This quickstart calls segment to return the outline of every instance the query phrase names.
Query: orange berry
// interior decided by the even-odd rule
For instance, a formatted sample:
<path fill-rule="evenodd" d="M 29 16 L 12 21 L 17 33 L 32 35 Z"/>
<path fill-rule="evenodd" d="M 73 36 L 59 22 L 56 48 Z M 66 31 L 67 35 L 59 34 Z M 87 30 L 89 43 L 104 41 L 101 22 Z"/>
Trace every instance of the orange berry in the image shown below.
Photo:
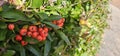
<path fill-rule="evenodd" d="M 15 24 L 8 24 L 8 28 L 9 30 L 13 30 L 15 26 L 13 25 Z"/>
<path fill-rule="evenodd" d="M 29 43 L 23 40 L 21 42 L 22 46 L 24 46 L 28 44 Z"/>
<path fill-rule="evenodd" d="M 19 35 L 25 36 L 27 33 L 27 29 L 23 28 L 21 29 L 20 29 L 19 33 L 21 34 Z"/>
<path fill-rule="evenodd" d="M 18 41 L 21 41 L 22 40 L 22 36 L 20 35 L 16 35 L 16 38 L 14 38 Z"/>

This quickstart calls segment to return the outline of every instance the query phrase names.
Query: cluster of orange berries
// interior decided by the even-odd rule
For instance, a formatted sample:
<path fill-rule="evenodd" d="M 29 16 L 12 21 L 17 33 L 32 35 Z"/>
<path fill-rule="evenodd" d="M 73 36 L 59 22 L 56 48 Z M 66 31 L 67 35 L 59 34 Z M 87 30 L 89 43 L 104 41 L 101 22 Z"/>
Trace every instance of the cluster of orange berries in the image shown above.
<path fill-rule="evenodd" d="M 60 27 L 60 28 L 63 27 L 65 20 L 66 19 L 62 18 L 58 20 L 54 20 L 52 23 Z"/>
<path fill-rule="evenodd" d="M 46 27 L 38 27 L 34 25 L 32 25 L 27 28 L 23 28 L 19 30 L 19 34 L 16 35 L 15 39 L 16 41 L 20 41 L 23 47 L 24 46 L 28 44 L 29 43 L 23 40 L 23 36 L 26 36 L 31 37 L 38 40 L 38 41 L 42 41 L 46 40 L 46 38 L 48 34 L 48 28 Z M 13 30 L 14 28 L 14 24 L 9 24 L 8 27 L 9 30 Z"/>
<path fill-rule="evenodd" d="M 23 40 L 23 37 L 26 36 L 33 38 L 39 41 L 43 41 L 46 40 L 47 34 L 48 36 L 48 30 L 50 30 L 46 27 L 37 27 L 36 25 L 32 25 L 27 28 L 23 28 L 19 30 L 19 34 L 16 35 L 15 40 L 21 42 L 22 46 L 24 46 L 28 44 L 28 42 Z M 62 18 L 58 20 L 54 20 L 52 23 L 60 27 L 61 29 L 63 27 L 65 20 L 66 19 Z M 14 24 L 8 24 L 8 29 L 10 30 L 14 30 L 15 26 Z"/>

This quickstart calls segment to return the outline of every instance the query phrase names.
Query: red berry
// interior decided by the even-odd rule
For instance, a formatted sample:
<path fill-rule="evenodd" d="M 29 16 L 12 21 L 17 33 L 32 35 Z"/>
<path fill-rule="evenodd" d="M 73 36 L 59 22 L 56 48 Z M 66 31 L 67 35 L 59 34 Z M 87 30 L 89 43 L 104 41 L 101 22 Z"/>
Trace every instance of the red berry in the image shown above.
<path fill-rule="evenodd" d="M 64 26 L 63 25 L 63 23 L 57 25 L 60 27 Z"/>
<path fill-rule="evenodd" d="M 40 32 L 44 29 L 41 28 L 39 28 L 38 31 Z"/>
<path fill-rule="evenodd" d="M 24 46 L 28 44 L 29 43 L 23 40 L 21 42 L 22 46 Z"/>
<path fill-rule="evenodd" d="M 37 37 L 39 33 L 37 32 L 33 32 L 32 36 L 33 38 L 37 38 Z"/>
<path fill-rule="evenodd" d="M 46 27 L 45 27 L 42 29 L 46 32 L 48 32 L 48 28 Z"/>
<path fill-rule="evenodd" d="M 16 35 L 16 38 L 14 38 L 18 41 L 21 41 L 22 40 L 22 36 L 20 35 Z"/>
<path fill-rule="evenodd" d="M 57 19 L 57 24 L 59 24 L 63 23 L 62 19 L 58 20 Z"/>
<path fill-rule="evenodd" d="M 13 25 L 15 24 L 8 24 L 8 28 L 9 30 L 13 30 L 15 26 Z"/>
<path fill-rule="evenodd" d="M 29 31 L 33 32 L 37 31 L 37 27 L 35 26 L 29 26 Z"/>
<path fill-rule="evenodd" d="M 19 35 L 25 36 L 27 33 L 27 29 L 23 28 L 21 29 L 20 29 L 19 33 L 21 34 Z"/>
<path fill-rule="evenodd" d="M 31 37 L 32 36 L 32 32 L 28 31 L 30 32 L 27 32 L 27 36 Z"/>
<path fill-rule="evenodd" d="M 38 35 L 37 38 L 38 41 L 42 41 L 42 36 L 40 35 Z"/>

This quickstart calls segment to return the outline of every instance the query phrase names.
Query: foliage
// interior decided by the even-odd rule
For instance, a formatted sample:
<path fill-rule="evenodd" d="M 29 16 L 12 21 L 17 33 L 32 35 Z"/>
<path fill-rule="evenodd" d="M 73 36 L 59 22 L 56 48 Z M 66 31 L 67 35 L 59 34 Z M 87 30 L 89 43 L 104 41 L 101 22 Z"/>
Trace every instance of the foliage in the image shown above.
<path fill-rule="evenodd" d="M 99 46 L 102 34 L 103 34 L 103 30 L 107 25 L 106 20 L 108 11 L 108 0 L 13 0 L 9 0 L 1 7 L 2 9 L 0 12 L 0 51 L 1 49 L 0 55 L 5 56 L 47 56 L 95 56 L 96 53 L 99 48 Z M 39 41 L 41 42 L 28 38 L 30 37 L 23 36 L 24 40 L 27 41 L 28 41 L 28 45 L 23 46 L 17 41 L 15 39 L 16 34 L 19 34 L 19 32 L 21 29 L 22 28 L 29 28 L 27 27 L 31 25 L 34 25 L 38 27 L 45 27 L 49 28 L 49 33 L 48 31 L 47 39 L 44 41 Z M 53 23 L 54 21 L 58 22 L 62 19 L 60 18 L 64 18 L 65 20 L 65 22 L 60 23 L 65 25 L 62 26 L 61 28 L 59 24 L 55 24 Z M 10 30 L 7 28 L 8 24 L 12 24 L 11 23 L 15 25 L 15 29 L 14 30 Z M 33 44 L 31 44 L 31 40 Z"/>

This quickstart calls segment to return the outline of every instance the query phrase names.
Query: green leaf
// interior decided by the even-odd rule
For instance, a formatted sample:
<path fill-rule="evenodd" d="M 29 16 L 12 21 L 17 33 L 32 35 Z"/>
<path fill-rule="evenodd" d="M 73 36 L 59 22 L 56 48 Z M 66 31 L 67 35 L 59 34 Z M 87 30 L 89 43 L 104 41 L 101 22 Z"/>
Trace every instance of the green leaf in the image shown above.
<path fill-rule="evenodd" d="M 39 12 L 39 17 L 43 19 L 44 21 L 44 19 L 48 19 L 50 17 L 46 14 L 41 12 L 40 14 Z"/>
<path fill-rule="evenodd" d="M 6 29 L 2 29 L 1 31 L 0 29 L 0 41 L 4 41 L 6 37 L 7 30 Z"/>
<path fill-rule="evenodd" d="M 61 31 L 57 30 L 56 33 L 68 44 L 66 45 L 70 45 L 70 42 L 67 36 Z"/>
<path fill-rule="evenodd" d="M 50 22 L 42 22 L 50 26 L 55 29 L 59 29 L 60 28 L 56 25 Z"/>
<path fill-rule="evenodd" d="M 51 42 L 48 40 L 46 40 L 44 50 L 44 56 L 48 56 L 49 52 L 51 48 Z"/>
<path fill-rule="evenodd" d="M 7 28 L 7 24 L 3 22 L 0 22 L 0 29 L 4 29 Z"/>
<path fill-rule="evenodd" d="M 57 15 L 50 15 L 48 19 L 45 20 L 49 21 L 58 20 L 62 18 L 61 16 Z"/>
<path fill-rule="evenodd" d="M 35 48 L 30 45 L 26 46 L 26 48 L 36 56 L 40 56 L 40 54 Z"/>
<path fill-rule="evenodd" d="M 39 43 L 39 41 L 30 37 L 26 37 L 25 40 L 26 41 L 29 43 L 33 42 L 34 43 Z"/>
<path fill-rule="evenodd" d="M 16 53 L 15 52 L 14 50 L 8 50 L 1 56 L 12 56 Z"/>
<path fill-rule="evenodd" d="M 25 51 L 25 50 L 22 46 L 20 50 L 20 55 L 22 56 L 26 56 Z"/>
<path fill-rule="evenodd" d="M 62 44 L 56 47 L 55 48 L 55 52 L 53 53 L 58 53 L 64 50 L 64 46 L 65 48 L 64 44 Z"/>
<path fill-rule="evenodd" d="M 50 41 L 54 41 L 53 40 L 51 37 L 50 32 L 47 37 Z"/>
<path fill-rule="evenodd" d="M 25 14 L 20 11 L 13 9 L 9 10 L 0 12 L 0 16 L 4 18 L 8 18 L 5 20 L 9 20 L 13 21 L 11 20 L 16 21 L 20 20 L 25 21 L 30 21 L 30 19 L 29 19 L 24 15 Z"/>
<path fill-rule="evenodd" d="M 51 15 L 49 16 L 45 13 L 39 13 L 40 18 L 41 18 L 46 21 L 48 21 L 59 20 L 61 18 L 63 18 L 59 15 Z"/>
<path fill-rule="evenodd" d="M 42 7 L 43 1 L 44 0 L 32 0 L 32 6 L 30 7 L 35 8 L 40 8 L 41 5 Z"/>

